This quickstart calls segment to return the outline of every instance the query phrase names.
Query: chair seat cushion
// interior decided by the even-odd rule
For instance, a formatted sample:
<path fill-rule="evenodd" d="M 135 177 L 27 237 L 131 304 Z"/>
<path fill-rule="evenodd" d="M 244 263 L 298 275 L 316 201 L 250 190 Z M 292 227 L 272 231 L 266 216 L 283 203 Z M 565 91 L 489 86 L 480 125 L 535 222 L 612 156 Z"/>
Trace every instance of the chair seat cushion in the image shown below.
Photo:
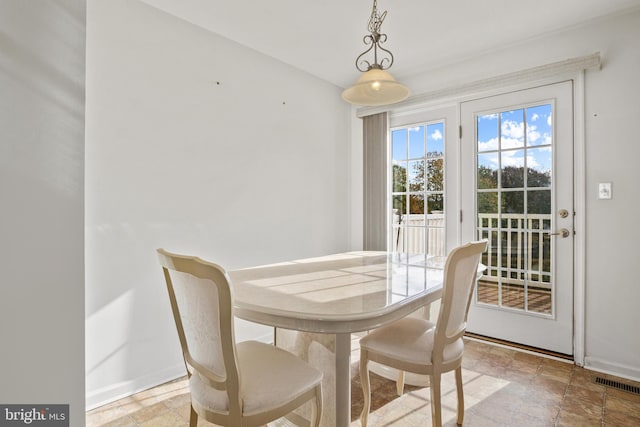
<path fill-rule="evenodd" d="M 406 363 L 425 365 L 431 365 L 435 330 L 435 324 L 422 318 L 407 317 L 375 330 L 360 340 L 360 347 L 374 353 Z M 462 356 L 464 348 L 463 339 L 459 339 L 445 347 L 443 363 L 446 363 Z"/>
<path fill-rule="evenodd" d="M 247 341 L 236 344 L 238 366 L 240 374 L 240 388 L 243 401 L 243 410 L 245 417 L 261 412 L 267 411 L 285 404 L 314 388 L 322 379 L 322 373 L 289 352 L 271 345 L 255 341 Z M 226 391 L 216 390 L 209 386 L 207 381 L 196 373 L 190 377 L 191 398 L 201 406 L 213 412 L 224 413 L 228 412 L 228 401 Z"/>

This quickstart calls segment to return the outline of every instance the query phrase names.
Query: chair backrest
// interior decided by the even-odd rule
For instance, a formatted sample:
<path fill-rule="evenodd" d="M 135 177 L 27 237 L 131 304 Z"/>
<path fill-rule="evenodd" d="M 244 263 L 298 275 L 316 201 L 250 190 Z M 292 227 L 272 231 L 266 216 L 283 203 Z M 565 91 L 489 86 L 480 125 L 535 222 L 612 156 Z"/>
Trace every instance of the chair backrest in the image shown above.
<path fill-rule="evenodd" d="M 158 248 L 159 259 L 162 266 L 184 359 L 189 375 L 198 375 L 215 389 L 227 391 L 229 408 L 230 413 L 240 412 L 242 407 L 240 398 L 238 366 L 235 345 L 233 314 L 232 293 L 228 276 L 223 268 L 195 257 L 173 254 Z"/>
<path fill-rule="evenodd" d="M 478 268 L 482 252 L 486 250 L 487 244 L 485 240 L 465 244 L 453 249 L 448 256 L 445 266 L 444 273 L 443 292 L 438 320 L 435 335 L 434 348 L 432 357 L 435 362 L 442 359 L 443 352 L 446 346 L 453 343 L 462 337 L 466 329 L 466 321 L 474 287 L 476 283 Z"/>

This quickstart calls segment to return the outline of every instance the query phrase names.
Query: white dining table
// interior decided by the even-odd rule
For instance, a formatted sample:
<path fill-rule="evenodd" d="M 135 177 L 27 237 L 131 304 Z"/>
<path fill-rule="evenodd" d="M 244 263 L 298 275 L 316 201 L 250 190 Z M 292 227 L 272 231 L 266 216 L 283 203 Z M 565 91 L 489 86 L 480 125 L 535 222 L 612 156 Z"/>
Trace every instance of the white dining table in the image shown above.
<path fill-rule="evenodd" d="M 277 328 L 276 344 L 296 354 L 324 371 L 323 390 L 324 396 L 322 426 L 345 427 L 350 425 L 351 333 L 370 330 L 402 318 L 439 299 L 442 293 L 444 257 L 427 257 L 423 254 L 413 257 L 403 254 L 365 251 L 344 253 L 229 271 L 234 294 L 234 308 L 236 317 Z"/>

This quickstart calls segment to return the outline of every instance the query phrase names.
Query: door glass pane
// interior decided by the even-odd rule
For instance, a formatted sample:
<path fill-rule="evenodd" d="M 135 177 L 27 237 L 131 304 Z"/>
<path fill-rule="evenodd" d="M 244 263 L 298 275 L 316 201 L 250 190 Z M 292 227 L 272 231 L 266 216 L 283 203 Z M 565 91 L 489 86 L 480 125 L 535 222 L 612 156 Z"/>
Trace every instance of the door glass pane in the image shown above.
<path fill-rule="evenodd" d="M 549 188 L 551 183 L 552 152 L 551 147 L 540 147 L 527 150 L 527 183 L 528 187 L 536 187 Z"/>
<path fill-rule="evenodd" d="M 551 145 L 552 111 L 550 103 L 543 105 L 526 108 L 527 138 L 527 146 Z"/>
<path fill-rule="evenodd" d="M 394 161 L 393 168 L 393 192 L 402 192 L 406 191 L 407 173 L 407 162 Z"/>
<path fill-rule="evenodd" d="M 522 108 L 517 110 L 507 111 L 500 114 L 501 123 L 500 130 L 500 149 L 503 150 L 515 148 L 519 148 L 524 146 L 524 111 Z"/>
<path fill-rule="evenodd" d="M 492 216 L 479 217 L 488 221 L 497 220 L 498 208 L 498 192 L 483 192 L 477 194 L 478 213 L 491 214 L 495 214 Z"/>
<path fill-rule="evenodd" d="M 409 135 L 409 158 L 413 159 L 420 158 L 424 158 L 425 148 L 425 138 L 424 136 L 425 130 L 423 126 L 418 126 L 408 129 Z"/>
<path fill-rule="evenodd" d="M 444 183 L 445 172 L 444 155 L 445 139 L 444 128 L 444 119 L 434 122 L 412 125 L 392 130 L 391 152 L 392 156 L 390 164 L 393 176 L 391 202 L 392 206 L 391 245 L 400 262 L 415 263 L 425 263 L 428 256 L 446 256 L 446 251 Z"/>
<path fill-rule="evenodd" d="M 488 305 L 551 316 L 553 310 L 550 242 L 553 143 L 552 138 L 552 104 L 543 104 L 480 115 L 476 117 L 477 153 L 477 189 L 476 196 L 478 237 L 488 239 L 489 247 L 481 260 L 488 268 L 477 287 L 476 302 Z"/>
<path fill-rule="evenodd" d="M 436 191 L 440 192 L 444 190 L 444 158 L 432 158 L 427 161 L 427 175 L 426 183 L 428 191 Z"/>
<path fill-rule="evenodd" d="M 403 231 L 405 232 L 406 240 L 406 247 L 408 258 L 409 260 L 414 259 L 420 259 L 420 257 L 415 257 L 425 253 L 425 227 L 406 227 Z"/>
<path fill-rule="evenodd" d="M 527 213 L 532 214 L 544 214 L 550 217 L 551 215 L 551 190 L 531 190 L 527 192 Z"/>
<path fill-rule="evenodd" d="M 395 195 L 392 199 L 393 220 L 393 224 L 402 224 L 403 220 L 404 220 L 404 216 L 407 212 L 406 201 L 406 195 Z"/>
<path fill-rule="evenodd" d="M 444 215 L 444 194 L 428 194 L 428 213 L 435 215 Z M 443 216 L 442 220 L 445 218 Z"/>
<path fill-rule="evenodd" d="M 412 194 L 408 197 L 410 198 L 409 212 L 411 215 L 411 225 L 423 225 L 424 221 L 423 215 L 424 213 L 424 194 Z"/>
<path fill-rule="evenodd" d="M 407 129 L 400 129 L 392 131 L 392 160 L 403 160 L 407 159 Z"/>
<path fill-rule="evenodd" d="M 444 122 L 440 122 L 427 125 L 427 149 L 428 157 L 432 157 L 441 156 L 444 154 Z"/>
<path fill-rule="evenodd" d="M 501 188 L 520 188 L 524 187 L 524 157 L 525 153 L 524 150 L 510 150 L 501 152 Z"/>
<path fill-rule="evenodd" d="M 502 201 L 501 206 L 501 213 L 506 214 L 522 214 L 524 211 L 524 191 L 512 191 L 506 192 L 506 191 L 501 193 L 501 197 Z M 503 218 L 505 217 L 503 214 Z"/>
<path fill-rule="evenodd" d="M 478 152 L 481 152 L 497 150 L 499 146 L 498 132 L 499 126 L 498 114 L 490 114 L 486 115 L 478 116 L 477 123 L 477 142 Z"/>
<path fill-rule="evenodd" d="M 477 161 L 478 161 L 477 184 L 478 189 L 496 189 L 498 186 L 498 168 L 499 162 L 497 153 L 488 153 L 486 154 L 478 154 Z"/>
<path fill-rule="evenodd" d="M 410 161 L 409 164 L 408 176 L 409 186 L 409 191 L 415 192 L 424 190 L 425 181 L 424 170 L 424 160 L 419 160 L 417 161 Z"/>

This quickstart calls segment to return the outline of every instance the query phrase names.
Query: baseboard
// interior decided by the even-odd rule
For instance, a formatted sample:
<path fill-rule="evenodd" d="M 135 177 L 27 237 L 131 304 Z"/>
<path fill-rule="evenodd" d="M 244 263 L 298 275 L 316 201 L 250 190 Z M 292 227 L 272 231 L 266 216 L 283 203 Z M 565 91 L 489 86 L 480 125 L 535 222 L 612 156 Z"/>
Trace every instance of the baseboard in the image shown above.
<path fill-rule="evenodd" d="M 636 366 L 632 366 L 615 363 L 592 357 L 587 356 L 585 359 L 585 363 L 584 368 L 598 372 L 628 379 L 633 381 L 640 382 L 640 368 Z"/>
<path fill-rule="evenodd" d="M 178 365 L 166 368 L 160 371 L 135 379 L 124 381 L 95 390 L 86 392 L 86 410 L 88 411 L 134 394 L 179 378 L 186 375 L 185 365 L 181 363 Z M 273 344 L 273 333 L 268 333 L 252 339 L 270 344 Z"/>
<path fill-rule="evenodd" d="M 92 391 L 88 391 L 86 395 L 86 410 L 88 411 L 115 401 L 120 399 L 181 377 L 186 375 L 186 370 L 184 364 L 181 364 L 138 378 L 118 383 Z"/>

